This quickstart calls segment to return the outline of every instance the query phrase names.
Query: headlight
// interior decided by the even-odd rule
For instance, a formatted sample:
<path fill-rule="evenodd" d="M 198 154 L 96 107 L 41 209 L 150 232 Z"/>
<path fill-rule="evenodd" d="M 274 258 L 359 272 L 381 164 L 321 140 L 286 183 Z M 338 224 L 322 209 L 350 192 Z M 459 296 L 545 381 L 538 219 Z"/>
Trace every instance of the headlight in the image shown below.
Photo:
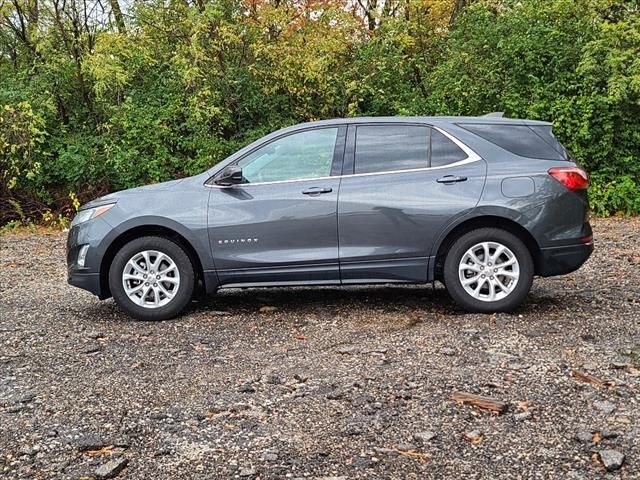
<path fill-rule="evenodd" d="M 104 205 L 97 207 L 91 208 L 79 211 L 72 221 L 71 225 L 72 227 L 80 224 L 97 217 L 103 214 L 113 207 L 115 203 Z"/>

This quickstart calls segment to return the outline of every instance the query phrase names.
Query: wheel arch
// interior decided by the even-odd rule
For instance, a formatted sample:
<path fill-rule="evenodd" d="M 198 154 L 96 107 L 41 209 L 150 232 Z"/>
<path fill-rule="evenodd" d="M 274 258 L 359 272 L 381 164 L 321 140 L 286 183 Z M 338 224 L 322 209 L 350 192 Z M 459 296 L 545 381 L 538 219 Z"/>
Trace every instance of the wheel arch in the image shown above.
<path fill-rule="evenodd" d="M 515 220 L 505 216 L 494 214 L 487 214 L 466 219 L 450 227 L 447 232 L 443 234 L 437 248 L 432 268 L 430 273 L 431 278 L 441 279 L 443 266 L 446 255 L 455 240 L 466 233 L 479 228 L 498 228 L 509 232 L 516 236 L 525 244 L 531 255 L 534 265 L 534 273 L 539 274 L 542 257 L 540 246 L 531 233 L 523 226 Z"/>
<path fill-rule="evenodd" d="M 157 236 L 166 238 L 178 244 L 184 249 L 192 263 L 196 276 L 196 286 L 200 280 L 206 290 L 206 282 L 203 265 L 202 261 L 197 251 L 189 240 L 175 229 L 163 225 L 155 224 L 145 224 L 131 227 L 117 234 L 117 236 L 110 241 L 100 262 L 100 283 L 101 299 L 108 298 L 111 296 L 109 285 L 109 271 L 114 258 L 118 251 L 126 244 L 134 239 L 146 236 Z"/>

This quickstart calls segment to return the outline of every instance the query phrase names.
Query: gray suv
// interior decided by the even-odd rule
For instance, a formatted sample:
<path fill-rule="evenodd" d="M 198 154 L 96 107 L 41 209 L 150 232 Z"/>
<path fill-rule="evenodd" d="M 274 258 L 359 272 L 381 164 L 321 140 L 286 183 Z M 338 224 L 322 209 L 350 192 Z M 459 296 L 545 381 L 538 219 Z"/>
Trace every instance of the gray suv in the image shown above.
<path fill-rule="evenodd" d="M 587 175 L 552 134 L 552 125 L 546 122 L 489 117 L 406 117 L 341 119 L 299 124 L 273 133 L 247 146 L 201 175 L 109 194 L 82 206 L 72 223 L 67 242 L 68 282 L 105 299 L 111 296 L 123 310 L 136 319 L 159 320 L 179 315 L 198 290 L 210 294 L 221 288 L 390 283 L 425 283 L 440 280 L 458 305 L 472 312 L 512 311 L 526 298 L 534 276 L 562 275 L 578 269 L 593 251 L 592 231 L 588 220 Z"/>

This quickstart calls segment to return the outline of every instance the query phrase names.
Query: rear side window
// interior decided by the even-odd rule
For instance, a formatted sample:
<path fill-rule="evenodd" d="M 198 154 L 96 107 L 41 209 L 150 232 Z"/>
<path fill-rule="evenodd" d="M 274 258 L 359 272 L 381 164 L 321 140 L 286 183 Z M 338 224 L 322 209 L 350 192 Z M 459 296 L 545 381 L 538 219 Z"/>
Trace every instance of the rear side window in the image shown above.
<path fill-rule="evenodd" d="M 384 125 L 368 126 L 357 126 L 356 136 L 355 159 L 355 174 L 424 168 L 428 167 L 429 157 L 429 127 L 406 125 Z"/>
<path fill-rule="evenodd" d="M 523 125 L 477 124 L 465 124 L 460 126 L 508 151 L 517 155 L 532 158 L 556 160 L 561 159 L 566 159 L 567 155 L 563 147 L 553 135 L 551 130 L 551 126 L 537 125 L 533 126 Z"/>
<path fill-rule="evenodd" d="M 432 129 L 431 134 L 431 167 L 435 167 L 442 166 L 466 159 L 467 157 L 466 153 L 461 149 L 450 139 L 442 133 L 435 129 Z"/>

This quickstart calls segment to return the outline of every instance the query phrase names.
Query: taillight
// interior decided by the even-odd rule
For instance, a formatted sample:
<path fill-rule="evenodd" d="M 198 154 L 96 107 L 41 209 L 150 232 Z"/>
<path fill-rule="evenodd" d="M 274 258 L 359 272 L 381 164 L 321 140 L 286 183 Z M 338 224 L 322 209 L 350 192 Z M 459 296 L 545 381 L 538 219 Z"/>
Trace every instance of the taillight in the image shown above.
<path fill-rule="evenodd" d="M 589 181 L 588 174 L 580 168 L 576 167 L 555 167 L 548 170 L 549 174 L 561 183 L 568 189 L 572 191 L 587 189 L 589 185 Z"/>

